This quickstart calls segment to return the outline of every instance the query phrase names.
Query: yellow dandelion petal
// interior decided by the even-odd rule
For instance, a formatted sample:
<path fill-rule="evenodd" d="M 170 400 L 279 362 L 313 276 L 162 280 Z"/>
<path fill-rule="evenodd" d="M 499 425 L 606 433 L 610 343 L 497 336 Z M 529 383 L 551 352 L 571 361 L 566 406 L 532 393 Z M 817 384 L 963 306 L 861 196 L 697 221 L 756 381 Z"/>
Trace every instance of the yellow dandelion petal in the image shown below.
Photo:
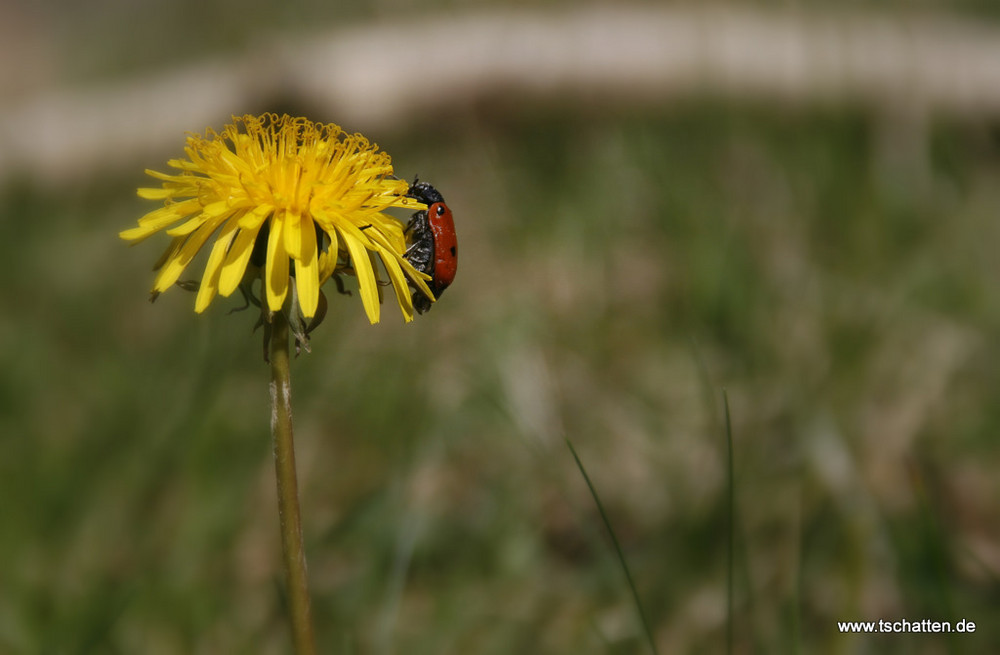
<path fill-rule="evenodd" d="M 159 271 L 166 263 L 173 258 L 185 241 L 185 237 L 180 237 L 173 239 L 170 246 L 165 250 L 161 256 L 153 266 L 153 271 Z M 154 287 L 152 290 L 154 294 L 157 293 Z"/>
<path fill-rule="evenodd" d="M 186 200 L 186 201 L 171 203 L 162 208 L 152 211 L 140 218 L 138 222 L 140 226 L 152 229 L 159 230 L 173 222 L 175 222 L 193 214 L 202 212 L 202 204 L 195 199 Z"/>
<path fill-rule="evenodd" d="M 176 237 L 189 234 L 205 224 L 210 218 L 203 213 L 201 213 L 190 219 L 178 226 L 165 231 L 167 235 Z"/>
<path fill-rule="evenodd" d="M 217 239 L 213 245 L 196 299 L 195 310 L 198 314 L 204 311 L 215 296 L 218 290 L 220 267 L 237 229 L 237 222 L 231 218 L 223 227 Z"/>
<path fill-rule="evenodd" d="M 207 218 L 217 218 L 222 216 L 231 211 L 231 206 L 227 200 L 221 200 L 205 205 L 202 212 Z"/>
<path fill-rule="evenodd" d="M 233 211 L 223 202 L 216 202 L 204 207 L 200 213 L 179 226 L 166 230 L 166 233 L 171 236 L 181 236 L 189 233 L 202 226 L 203 224 L 211 222 L 212 225 L 217 226 L 222 223 L 224 218 Z"/>
<path fill-rule="evenodd" d="M 154 291 L 161 292 L 166 290 L 175 283 L 197 253 L 214 231 L 214 226 L 205 225 L 186 237 L 162 266 L 154 282 Z"/>
<path fill-rule="evenodd" d="M 289 259 L 285 248 L 283 235 L 284 213 L 279 211 L 272 218 L 270 231 L 267 246 L 265 283 L 268 306 L 271 311 L 279 311 L 287 294 L 289 271 Z"/>
<path fill-rule="evenodd" d="M 296 260 L 295 264 L 296 278 L 296 289 L 302 314 L 306 318 L 311 318 L 315 315 L 319 300 L 319 274 L 318 257 L 314 251 L 311 258 L 306 260 Z"/>
<path fill-rule="evenodd" d="M 403 257 L 399 254 L 406 246 L 397 247 L 388 239 L 388 235 L 382 232 L 372 232 L 372 241 L 379 249 L 382 255 L 382 259 L 391 275 L 393 266 L 404 275 L 403 288 L 397 287 L 397 296 L 401 291 L 405 291 L 406 278 L 417 286 L 419 290 L 429 297 L 433 299 L 434 295 L 424 281 L 431 277 L 418 271 Z M 400 229 L 399 238 L 402 239 L 402 233 Z"/>
<path fill-rule="evenodd" d="M 132 244 L 142 241 L 156 233 L 158 230 L 141 226 L 119 232 L 119 237 L 125 240 L 135 242 Z"/>
<path fill-rule="evenodd" d="M 282 234 L 286 251 L 292 258 L 297 260 L 306 257 L 307 251 L 311 249 L 315 252 L 316 246 L 315 234 L 311 219 L 304 220 L 300 213 L 286 212 Z"/>
<path fill-rule="evenodd" d="M 176 191 L 168 188 L 139 188 L 137 194 L 142 198 L 152 200 L 160 200 L 172 197 Z"/>
<path fill-rule="evenodd" d="M 199 165 L 192 161 L 188 161 L 179 159 L 171 159 L 166 163 L 170 167 L 185 171 L 198 172 L 201 170 Z"/>
<path fill-rule="evenodd" d="M 252 210 L 244 214 L 240 219 L 240 227 L 244 229 L 258 229 L 261 225 L 274 210 L 274 206 L 269 204 L 263 204 L 256 207 Z"/>
<path fill-rule="evenodd" d="M 405 243 L 403 240 L 402 232 L 400 229 L 397 240 L 392 234 L 388 234 L 383 230 L 365 230 L 364 232 L 368 237 L 374 247 L 379 247 L 384 254 L 383 258 L 390 257 L 394 259 L 399 259 L 403 257 L 399 254 L 405 249 Z"/>
<path fill-rule="evenodd" d="M 239 229 L 220 271 L 219 282 L 219 293 L 226 297 L 234 292 L 242 280 L 247 268 L 259 230 L 259 226 L 255 229 Z"/>
<path fill-rule="evenodd" d="M 385 214 L 375 214 L 367 217 L 367 222 L 371 224 L 374 229 L 367 229 L 366 232 L 370 234 L 370 237 L 373 241 L 382 243 L 393 252 L 400 253 L 405 252 L 406 247 L 405 238 L 402 225 L 394 219 L 388 220 Z"/>
<path fill-rule="evenodd" d="M 377 285 L 373 268 L 367 254 L 362 233 L 354 225 L 337 226 L 342 234 L 344 242 L 350 255 L 356 278 L 357 276 L 361 298 L 370 323 L 375 324 L 380 320 L 380 309 Z"/>
<path fill-rule="evenodd" d="M 226 149 L 221 149 L 217 152 L 221 163 L 228 167 L 230 172 L 235 175 L 246 174 L 251 173 L 252 169 L 249 167 L 248 162 L 244 161 L 239 155 Z"/>
<path fill-rule="evenodd" d="M 319 256 L 319 279 L 321 284 L 331 277 L 335 271 L 339 255 L 339 241 L 337 236 L 336 229 L 325 233 L 330 240 L 330 243 L 325 251 Z"/>
<path fill-rule="evenodd" d="M 185 177 L 181 175 L 162 173 L 151 169 L 147 169 L 143 172 L 152 177 L 164 181 L 182 185 L 187 183 Z"/>
<path fill-rule="evenodd" d="M 286 217 L 284 233 L 285 239 L 285 246 L 295 263 L 296 287 L 302 312 L 306 318 L 312 318 L 318 305 L 319 284 L 317 241 L 313 221 L 304 217 L 294 215 Z"/>
<path fill-rule="evenodd" d="M 199 209 L 200 205 L 196 202 L 185 202 L 173 204 L 148 213 L 139 219 L 139 227 L 129 229 L 118 233 L 121 239 L 138 242 L 143 240 L 167 226 L 186 217 Z"/>
<path fill-rule="evenodd" d="M 412 321 L 414 317 L 411 295 L 406 278 L 393 252 L 390 252 L 380 245 L 376 245 L 395 292 L 397 300 L 406 322 Z"/>

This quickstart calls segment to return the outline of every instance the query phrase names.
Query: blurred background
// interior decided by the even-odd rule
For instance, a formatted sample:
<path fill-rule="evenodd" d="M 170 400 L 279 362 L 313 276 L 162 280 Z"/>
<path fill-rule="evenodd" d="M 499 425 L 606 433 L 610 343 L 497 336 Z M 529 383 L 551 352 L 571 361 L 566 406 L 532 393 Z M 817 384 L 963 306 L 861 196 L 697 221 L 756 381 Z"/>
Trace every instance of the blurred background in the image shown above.
<path fill-rule="evenodd" d="M 175 288 L 151 305 L 146 296 L 165 237 L 129 248 L 116 234 L 155 206 L 134 193 L 181 151 L 185 132 L 219 128 L 234 114 L 285 111 L 363 132 L 392 154 L 397 174 L 432 181 L 454 209 L 462 248 L 458 279 L 432 311 L 406 326 L 390 304 L 370 327 L 357 298 L 331 294 L 330 314 L 292 370 L 305 539 L 321 653 L 646 653 L 640 620 L 605 528 L 564 440 L 573 441 L 615 528 L 661 653 L 726 653 L 727 602 L 733 602 L 734 653 L 1000 653 L 1000 262 L 1000 7 L 986 0 L 633 4 L 352 2 L 8 2 L 0 5 L 0 518 L 0 653 L 289 653 L 261 339 L 235 297 L 194 315 L 194 295 Z M 841 635 L 837 620 L 975 621 L 975 634 Z M 728 473 L 723 389 L 731 412 L 735 475 Z M 727 507 L 731 492 L 736 510 L 734 546 L 729 549 Z"/>

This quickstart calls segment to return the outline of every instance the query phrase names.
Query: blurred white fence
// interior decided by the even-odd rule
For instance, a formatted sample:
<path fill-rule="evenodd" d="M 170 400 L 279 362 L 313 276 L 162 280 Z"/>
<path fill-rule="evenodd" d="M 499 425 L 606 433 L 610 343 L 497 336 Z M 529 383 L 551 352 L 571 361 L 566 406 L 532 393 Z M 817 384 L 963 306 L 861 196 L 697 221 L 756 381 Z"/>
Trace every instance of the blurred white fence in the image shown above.
<path fill-rule="evenodd" d="M 570 111 L 582 103 L 613 110 L 641 104 L 655 106 L 695 94 L 805 105 L 861 104 L 885 110 L 966 116 L 1000 113 L 1000 28 L 946 19 L 861 15 L 755 12 L 741 9 L 643 8 L 586 8 L 573 13 L 535 13 L 527 11 L 436 16 L 393 25 L 351 26 L 319 38 L 276 40 L 241 56 L 207 62 L 163 75 L 81 92 L 57 90 L 10 105 L 0 101 L 0 181 L 16 174 L 56 182 L 179 150 L 181 134 L 223 124 L 232 113 L 241 114 L 274 98 L 321 109 L 351 131 L 402 125 L 412 117 L 459 110 L 467 104 L 500 97 L 506 106 L 554 101 Z"/>

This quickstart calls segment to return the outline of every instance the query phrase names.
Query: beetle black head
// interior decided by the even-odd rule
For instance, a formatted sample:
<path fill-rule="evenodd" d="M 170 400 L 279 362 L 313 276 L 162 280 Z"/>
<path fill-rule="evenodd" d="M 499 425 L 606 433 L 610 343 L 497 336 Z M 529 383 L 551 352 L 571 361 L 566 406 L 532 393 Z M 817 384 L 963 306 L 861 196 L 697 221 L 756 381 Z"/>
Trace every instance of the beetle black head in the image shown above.
<path fill-rule="evenodd" d="M 417 177 L 408 189 L 407 195 L 429 206 L 435 203 L 443 203 L 444 200 L 440 193 L 431 185 L 425 182 L 419 182 Z"/>

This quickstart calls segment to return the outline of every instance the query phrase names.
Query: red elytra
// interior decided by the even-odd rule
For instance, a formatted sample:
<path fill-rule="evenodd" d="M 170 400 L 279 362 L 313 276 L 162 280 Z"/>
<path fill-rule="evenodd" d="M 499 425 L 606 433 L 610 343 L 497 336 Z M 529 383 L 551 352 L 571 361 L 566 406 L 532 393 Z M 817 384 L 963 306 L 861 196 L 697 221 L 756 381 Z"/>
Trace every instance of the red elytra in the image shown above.
<path fill-rule="evenodd" d="M 416 269 L 431 276 L 428 286 L 436 298 L 453 282 L 457 271 L 457 239 L 452 213 L 439 192 L 432 185 L 414 180 L 408 191 L 408 195 L 428 205 L 428 209 L 416 212 L 411 218 L 405 230 L 411 233 L 411 242 L 405 256 Z M 429 298 L 416 289 L 411 300 L 418 312 L 423 313 L 429 309 L 432 303 Z"/>
<path fill-rule="evenodd" d="M 428 218 L 434 237 L 434 244 L 435 262 L 433 274 L 433 280 L 436 286 L 442 290 L 451 284 L 455 277 L 457 269 L 457 240 L 452 212 L 445 203 L 441 202 L 430 206 L 428 210 Z"/>

